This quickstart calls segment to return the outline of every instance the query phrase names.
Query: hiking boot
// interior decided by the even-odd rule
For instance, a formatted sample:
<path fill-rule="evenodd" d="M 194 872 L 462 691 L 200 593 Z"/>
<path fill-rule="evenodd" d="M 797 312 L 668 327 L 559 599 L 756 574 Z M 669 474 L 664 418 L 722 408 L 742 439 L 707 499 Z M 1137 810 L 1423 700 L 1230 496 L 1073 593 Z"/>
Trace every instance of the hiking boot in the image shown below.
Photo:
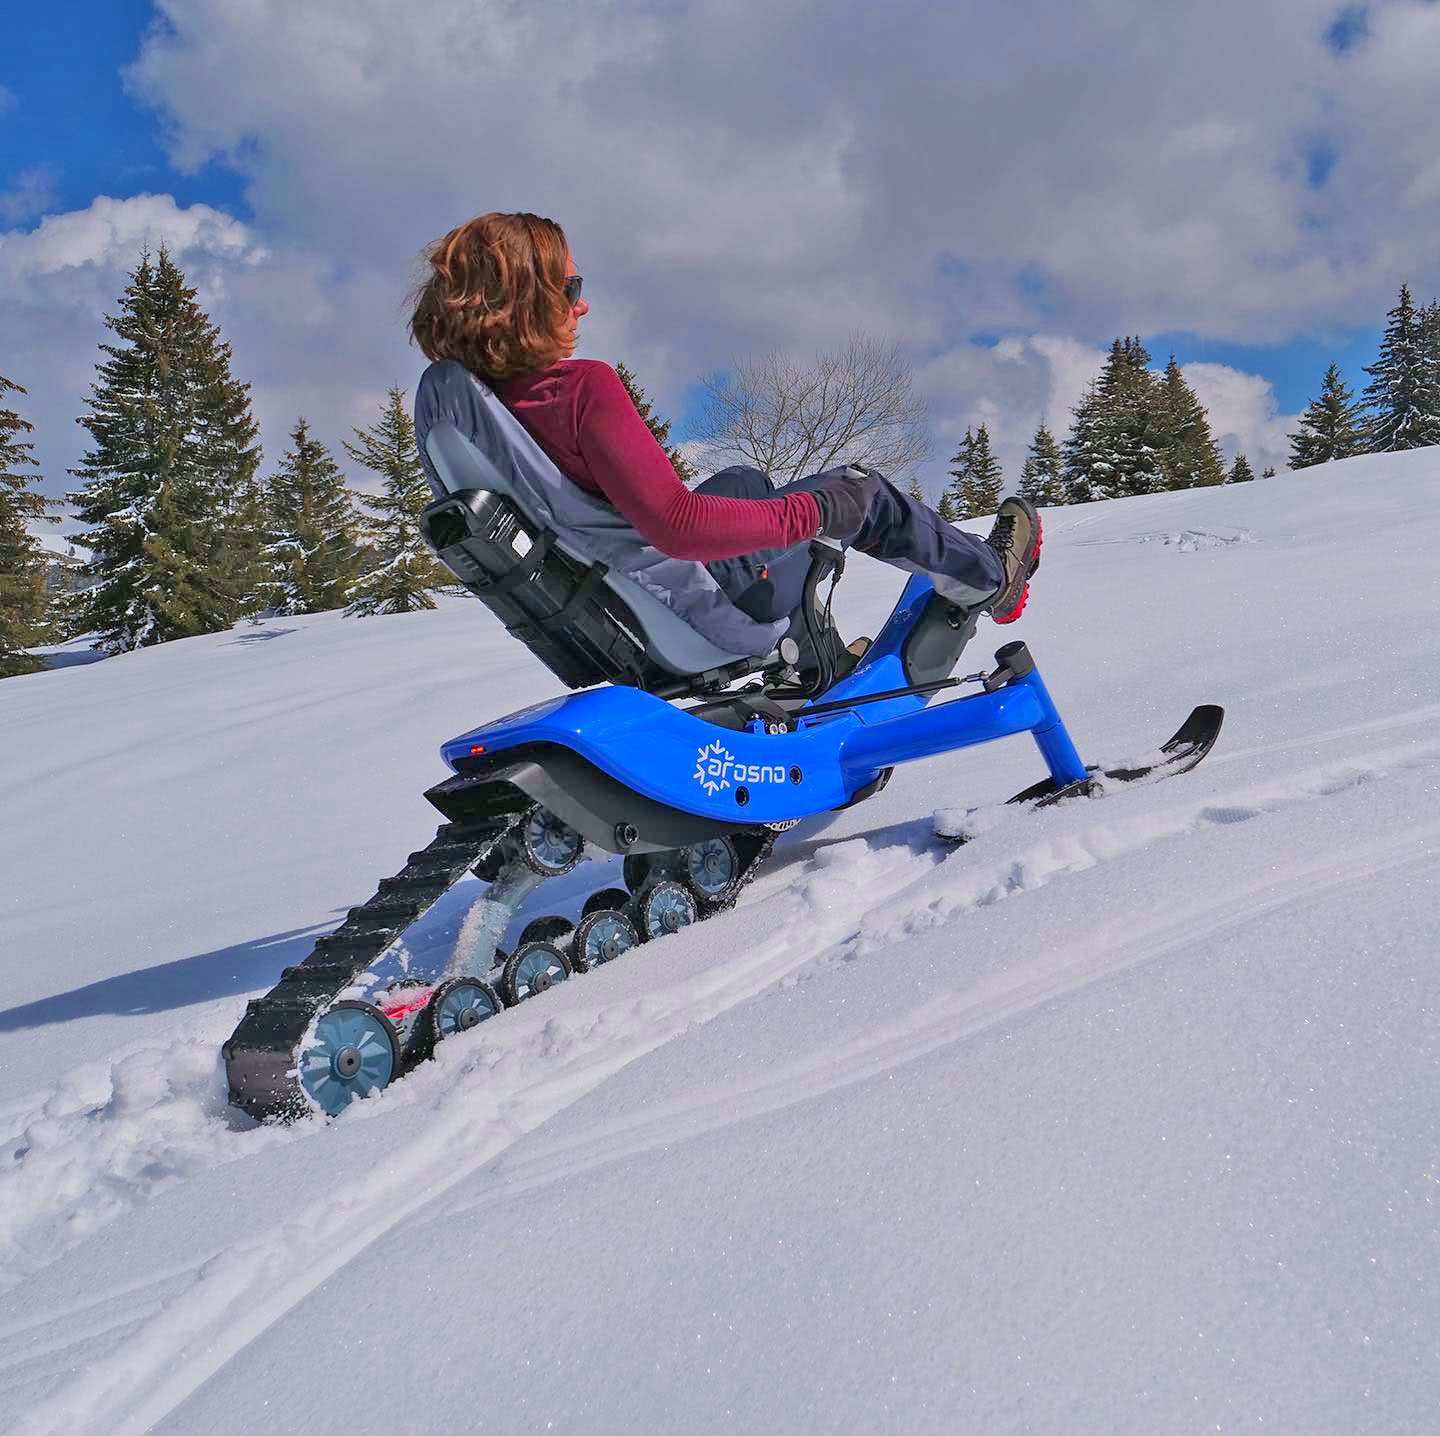
<path fill-rule="evenodd" d="M 1019 619 L 1028 598 L 1028 581 L 1038 567 L 1042 538 L 1040 517 L 1032 504 L 1023 498 L 1008 497 L 1000 504 L 993 527 L 985 541 L 999 556 L 1004 566 L 1005 577 L 997 594 L 985 605 L 995 623 L 1006 624 Z"/>

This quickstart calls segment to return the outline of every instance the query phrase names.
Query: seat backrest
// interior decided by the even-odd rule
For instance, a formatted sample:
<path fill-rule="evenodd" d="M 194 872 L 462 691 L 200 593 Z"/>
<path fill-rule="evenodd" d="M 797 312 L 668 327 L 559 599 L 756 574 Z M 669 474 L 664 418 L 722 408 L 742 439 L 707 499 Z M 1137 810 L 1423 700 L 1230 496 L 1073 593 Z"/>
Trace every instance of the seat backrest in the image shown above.
<path fill-rule="evenodd" d="M 698 672 L 737 657 L 755 657 L 772 651 L 788 624 L 756 622 L 727 599 L 703 563 L 666 556 L 647 542 L 618 511 L 564 476 L 499 398 L 460 364 L 444 360 L 428 367 L 416 395 L 415 418 L 422 459 L 436 495 L 477 487 L 504 493 L 576 558 L 607 565 L 606 586 L 632 611 L 657 662 L 672 672 Z"/>
<path fill-rule="evenodd" d="M 719 649 L 644 589 L 625 576 L 604 566 L 594 582 L 616 601 L 613 614 L 637 638 L 647 657 L 669 675 L 690 676 L 731 664 L 745 656 Z M 434 425 L 425 441 L 425 451 L 448 496 L 492 493 L 507 498 L 538 533 L 548 533 L 551 546 L 574 561 L 576 579 L 598 565 L 575 541 L 561 537 L 554 528 L 553 516 L 540 504 L 528 502 L 518 486 L 451 424 L 442 423 Z M 598 671 L 571 686 L 614 680 L 617 675 Z M 529 556 L 533 540 L 528 533 L 514 553 L 517 561 Z M 526 641 L 532 636 L 528 628 L 512 626 L 512 631 Z"/>

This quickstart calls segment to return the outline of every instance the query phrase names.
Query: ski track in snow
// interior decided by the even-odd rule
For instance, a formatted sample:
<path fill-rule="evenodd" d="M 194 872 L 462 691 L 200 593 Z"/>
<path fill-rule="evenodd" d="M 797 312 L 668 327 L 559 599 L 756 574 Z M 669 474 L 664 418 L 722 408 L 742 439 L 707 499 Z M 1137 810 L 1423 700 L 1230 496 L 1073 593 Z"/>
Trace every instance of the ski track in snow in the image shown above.
<path fill-rule="evenodd" d="M 1437 762 L 1440 741 L 1381 749 L 1198 801 L 1191 799 L 1034 842 L 997 860 L 989 852 L 1030 816 L 1012 809 L 969 848 L 916 853 L 907 846 L 874 847 L 862 836 L 819 847 L 795 879 L 758 885 L 747 912 L 764 905 L 769 937 L 717 969 L 678 978 L 638 999 L 546 1017 L 540 1004 L 486 1029 L 486 1041 L 448 1052 L 343 1119 L 368 1121 L 422 1102 L 433 1108 L 423 1129 L 343 1194 L 314 1202 L 277 1227 L 197 1264 L 182 1265 L 64 1314 L 0 1330 L 6 1340 L 28 1332 L 32 1342 L 0 1371 L 110 1333 L 113 1349 L 28 1411 L 20 1432 L 140 1432 L 162 1419 L 242 1349 L 366 1247 L 461 1184 L 541 1123 L 656 1047 L 777 984 L 813 979 L 835 965 L 883 951 L 904 937 L 1202 828 L 1237 824 Z M 524 1190 L 575 1171 L 793 1104 L 876 1075 L 1004 1022 L 1122 969 L 1134 967 L 1266 912 L 1419 860 L 1433 860 L 1440 822 L 1415 825 L 1368 844 L 1273 868 L 1218 893 L 1115 928 L 1102 926 L 1048 953 L 1019 960 L 978 986 L 939 995 L 911 1014 L 746 1085 L 703 1089 L 566 1146 L 536 1151 L 503 1176 L 503 1190 Z M 229 1121 L 213 1042 L 197 1039 L 128 1052 L 102 1073 L 92 1063 L 7 1127 L 0 1165 L 0 1276 L 14 1282 L 59 1255 L 120 1213 L 208 1166 L 238 1159 L 271 1144 L 324 1136 L 317 1123 L 236 1131 Z M 1253 751 L 1402 726 L 1398 719 Z M 788 934 L 799 928 L 812 934 L 801 952 Z M 723 938 L 722 918 L 702 930 Z"/>

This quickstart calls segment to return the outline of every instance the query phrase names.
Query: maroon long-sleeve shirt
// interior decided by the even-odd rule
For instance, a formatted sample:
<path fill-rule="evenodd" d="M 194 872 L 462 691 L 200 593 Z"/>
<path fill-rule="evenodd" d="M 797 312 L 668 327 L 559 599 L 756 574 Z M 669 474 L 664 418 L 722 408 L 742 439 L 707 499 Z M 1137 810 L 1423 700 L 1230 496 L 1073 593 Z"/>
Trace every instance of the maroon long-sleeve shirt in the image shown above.
<path fill-rule="evenodd" d="M 571 359 L 534 374 L 516 376 L 497 385 L 495 391 L 561 471 L 581 488 L 606 498 L 652 546 L 673 557 L 701 561 L 723 559 L 804 542 L 814 537 L 821 522 L 817 502 L 806 492 L 753 500 L 707 495 L 691 491 L 678 479 L 666 454 L 639 415 L 615 371 L 601 361 Z"/>

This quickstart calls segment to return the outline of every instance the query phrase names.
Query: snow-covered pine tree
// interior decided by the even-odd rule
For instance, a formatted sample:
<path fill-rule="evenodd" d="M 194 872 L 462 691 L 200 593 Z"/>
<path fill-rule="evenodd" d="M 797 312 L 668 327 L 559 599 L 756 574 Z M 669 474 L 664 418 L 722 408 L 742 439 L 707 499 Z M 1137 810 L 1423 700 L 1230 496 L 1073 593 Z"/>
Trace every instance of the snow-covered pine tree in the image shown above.
<path fill-rule="evenodd" d="M 907 492 L 910 497 L 920 503 L 928 503 L 926 496 L 916 476 L 912 475 L 907 484 Z"/>
<path fill-rule="evenodd" d="M 1062 475 L 1063 502 L 1070 504 L 1082 503 L 1109 496 L 1109 461 L 1102 456 L 1108 452 L 1105 404 L 1098 379 L 1091 382 L 1082 398 L 1072 411 L 1071 429 L 1062 445 L 1063 470 Z"/>
<path fill-rule="evenodd" d="M 1289 435 L 1291 446 L 1290 469 L 1297 470 L 1353 456 L 1364 452 L 1363 424 L 1352 394 L 1343 381 L 1337 364 L 1331 363 L 1326 370 L 1320 395 L 1312 401 L 1301 417 L 1296 431 Z"/>
<path fill-rule="evenodd" d="M 359 520 L 339 467 L 324 444 L 311 436 L 306 419 L 300 416 L 291 435 L 291 446 L 267 484 L 265 561 L 269 575 L 260 593 L 263 605 L 282 615 L 315 613 L 345 606 L 361 566 L 357 538 Z"/>
<path fill-rule="evenodd" d="M 1168 487 L 1164 463 L 1167 439 L 1161 381 L 1148 369 L 1152 358 L 1138 335 L 1123 340 L 1119 366 L 1112 382 L 1113 432 L 1115 447 L 1113 482 L 1119 495 L 1147 494 Z"/>
<path fill-rule="evenodd" d="M 943 492 L 951 497 L 952 506 L 963 516 L 958 496 L 960 487 L 966 480 L 973 466 L 974 459 L 975 439 L 973 428 L 967 427 L 965 435 L 951 459 L 949 469 L 949 480 Z"/>
<path fill-rule="evenodd" d="M 947 523 L 957 523 L 960 517 L 957 511 L 955 503 L 949 491 L 945 490 L 941 495 L 936 508 L 937 515 Z"/>
<path fill-rule="evenodd" d="M 1431 402 L 1431 430 L 1437 437 L 1431 441 L 1440 443 L 1440 301 L 1433 300 L 1421 313 L 1422 344 L 1426 358 L 1430 382 Z"/>
<path fill-rule="evenodd" d="M 1365 424 L 1366 451 L 1374 453 L 1398 451 L 1440 443 L 1440 378 L 1429 358 L 1427 338 L 1407 285 L 1402 285 L 1397 306 L 1387 314 L 1387 325 L 1376 364 L 1365 369 L 1372 381 L 1362 396 L 1370 411 Z"/>
<path fill-rule="evenodd" d="M 1272 465 L 1268 465 L 1262 472 L 1261 479 L 1268 479 L 1276 476 L 1276 468 Z"/>
<path fill-rule="evenodd" d="M 951 482 L 947 490 L 959 518 L 971 518 L 996 513 L 1003 486 L 1003 475 L 998 461 L 993 457 L 987 426 L 982 423 L 976 430 L 967 429 L 965 437 L 951 462 Z"/>
<path fill-rule="evenodd" d="M 616 363 L 615 371 L 640 416 L 652 433 L 670 461 L 678 477 L 688 485 L 696 480 L 698 473 L 678 449 L 667 444 L 671 426 L 669 420 L 662 420 L 652 412 L 652 406 L 633 374 L 624 363 Z"/>
<path fill-rule="evenodd" d="M 34 427 L 8 406 L 0 406 L 0 678 L 43 670 L 45 662 L 23 651 L 48 637 L 45 591 L 46 559 L 28 527 L 34 521 L 58 522 L 46 512 L 52 503 L 30 487 L 41 478 L 25 470 L 39 467 L 27 436 Z M 0 405 L 7 394 L 26 394 L 25 389 L 0 374 Z"/>
<path fill-rule="evenodd" d="M 81 571 L 88 586 L 76 595 L 71 620 L 77 630 L 95 633 L 97 647 L 113 653 L 228 627 L 250 607 L 258 545 L 255 470 L 260 457 L 247 387 L 230 373 L 231 352 L 163 246 L 154 262 L 145 252 L 122 294 L 118 313 L 104 320 L 120 342 L 100 345 L 104 355 L 81 422 L 94 444 L 71 474 L 85 482 L 68 496 L 89 530 L 79 539 L 92 555 Z"/>
<path fill-rule="evenodd" d="M 1158 431 L 1164 489 L 1174 489 L 1223 484 L 1226 476 L 1220 453 L 1212 435 L 1206 410 L 1186 381 L 1173 353 L 1158 387 L 1155 400 L 1159 413 Z"/>
<path fill-rule="evenodd" d="M 1063 460 L 1058 443 L 1042 418 L 1033 438 L 1022 468 L 1018 494 L 1037 506 L 1058 505 L 1065 501 L 1062 477 Z"/>
<path fill-rule="evenodd" d="M 1256 477 L 1252 467 L 1245 455 L 1241 453 L 1236 456 L 1225 482 L 1231 484 L 1253 481 Z"/>
<path fill-rule="evenodd" d="M 422 539 L 417 517 L 433 497 L 419 458 L 413 421 L 407 410 L 402 389 L 390 388 L 379 420 L 371 430 L 355 429 L 357 444 L 344 443 L 351 458 L 382 477 L 385 486 L 380 497 L 358 496 L 363 505 L 374 511 L 368 524 L 375 562 L 355 581 L 347 613 L 360 616 L 399 613 L 436 607 L 430 591 L 451 581 Z"/>
<path fill-rule="evenodd" d="M 1159 380 L 1149 372 L 1150 356 L 1138 336 L 1115 340 L 1102 372 L 1075 409 L 1073 427 L 1062 448 L 1065 462 L 1064 489 L 1069 503 L 1151 492 L 1165 486 L 1163 455 L 1165 437 Z"/>

